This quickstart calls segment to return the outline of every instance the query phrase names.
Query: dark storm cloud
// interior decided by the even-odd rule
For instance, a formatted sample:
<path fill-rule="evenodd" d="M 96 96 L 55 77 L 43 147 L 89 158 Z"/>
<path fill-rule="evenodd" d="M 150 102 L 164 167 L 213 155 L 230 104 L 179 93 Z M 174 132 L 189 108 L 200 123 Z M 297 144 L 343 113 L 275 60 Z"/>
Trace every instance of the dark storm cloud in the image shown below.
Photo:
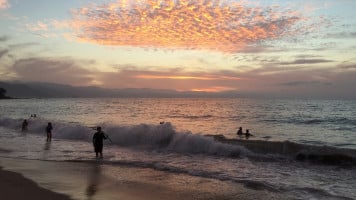
<path fill-rule="evenodd" d="M 28 58 L 26 59 L 21 59 L 16 61 L 12 67 L 11 70 L 18 76 L 20 80 L 27 81 L 34 81 L 47 82 L 67 84 L 74 85 L 90 85 L 93 80 L 93 72 L 81 67 L 91 63 L 87 61 L 79 61 L 73 60 L 69 58 Z"/>

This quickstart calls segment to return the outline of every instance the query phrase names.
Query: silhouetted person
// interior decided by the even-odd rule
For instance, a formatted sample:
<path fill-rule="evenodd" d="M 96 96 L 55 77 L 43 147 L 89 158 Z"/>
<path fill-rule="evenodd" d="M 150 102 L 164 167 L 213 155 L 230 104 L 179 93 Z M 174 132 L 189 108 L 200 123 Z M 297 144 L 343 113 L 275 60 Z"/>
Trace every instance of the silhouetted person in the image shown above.
<path fill-rule="evenodd" d="M 242 127 L 239 127 L 238 132 L 237 130 L 237 135 L 239 135 L 239 136 L 243 135 Z"/>
<path fill-rule="evenodd" d="M 27 131 L 28 125 L 28 123 L 26 119 L 25 119 L 22 124 L 22 131 Z"/>
<path fill-rule="evenodd" d="M 51 122 L 49 122 L 46 128 L 47 137 L 47 141 L 51 141 L 52 135 L 52 130 L 53 128 Z"/>
<path fill-rule="evenodd" d="M 246 131 L 245 136 L 247 140 L 250 136 L 254 136 L 249 132 L 249 129 L 246 129 Z"/>
<path fill-rule="evenodd" d="M 103 157 L 102 153 L 103 147 L 103 140 L 107 138 L 104 133 L 103 131 L 102 133 L 101 127 L 97 127 L 97 131 L 94 135 L 93 138 L 93 142 L 94 148 L 96 155 L 97 158 L 99 153 L 100 155 L 101 159 Z"/>

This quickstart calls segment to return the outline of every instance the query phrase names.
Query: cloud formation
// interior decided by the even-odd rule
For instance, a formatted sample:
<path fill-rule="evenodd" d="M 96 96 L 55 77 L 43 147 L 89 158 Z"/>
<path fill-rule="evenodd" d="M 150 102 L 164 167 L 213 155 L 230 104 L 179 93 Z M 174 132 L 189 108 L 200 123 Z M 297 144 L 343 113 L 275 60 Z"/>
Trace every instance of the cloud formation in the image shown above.
<path fill-rule="evenodd" d="M 291 62 L 281 62 L 277 64 L 282 65 L 298 65 L 311 64 L 315 64 L 326 63 L 333 62 L 335 61 L 324 59 L 298 59 L 296 60 L 295 60 Z"/>
<path fill-rule="evenodd" d="M 6 9 L 10 7 L 10 5 L 8 1 L 9 0 L 0 0 L 0 9 Z"/>
<path fill-rule="evenodd" d="M 5 42 L 9 40 L 9 37 L 7 36 L 0 36 L 0 42 Z"/>
<path fill-rule="evenodd" d="M 165 71 L 145 70 L 137 69 L 131 66 L 121 66 L 121 69 L 114 73 L 101 73 L 96 75 L 100 83 L 101 82 L 103 86 L 111 88 L 116 88 L 119 86 L 122 88 L 141 88 L 143 87 L 159 89 L 170 89 L 182 91 L 206 91 L 215 92 L 227 90 L 234 90 L 240 81 L 240 77 L 235 73 L 231 72 L 224 72 L 220 71 L 216 72 L 186 72 L 181 69 L 173 69 Z"/>
<path fill-rule="evenodd" d="M 253 69 L 248 71 L 240 72 L 229 70 L 201 71 L 186 71 L 182 68 L 171 69 L 162 71 L 151 68 L 151 70 L 145 70 L 137 68 L 133 66 L 122 66 L 115 72 L 104 72 L 92 70 L 87 70 L 86 66 L 96 65 L 96 61 L 86 60 L 81 60 L 63 57 L 61 58 L 29 58 L 16 60 L 6 73 L 13 74 L 16 80 L 67 84 L 77 86 L 83 86 L 94 85 L 106 88 L 141 88 L 170 89 L 182 91 L 197 91 L 218 92 L 232 90 L 237 91 L 241 94 L 249 94 L 258 96 L 279 97 L 335 97 L 356 98 L 353 92 L 356 81 L 354 77 L 356 76 L 355 63 L 347 63 L 343 65 L 335 65 L 334 67 L 313 69 L 307 68 L 300 69 L 299 67 L 288 69 L 281 67 Z M 344 66 L 348 71 L 341 70 Z"/>
<path fill-rule="evenodd" d="M 280 85 L 285 86 L 297 87 L 300 86 L 307 86 L 322 85 L 329 85 L 333 84 L 328 82 L 314 81 L 292 81 L 294 82 L 289 82 L 283 83 Z"/>
<path fill-rule="evenodd" d="M 93 72 L 82 67 L 82 65 L 86 65 L 91 64 L 87 61 L 82 61 L 82 63 L 68 58 L 27 58 L 18 60 L 14 63 L 11 69 L 17 76 L 19 80 L 26 81 L 35 81 L 57 83 L 68 84 L 77 86 L 88 85 L 93 85 L 94 83 Z"/>
<path fill-rule="evenodd" d="M 274 6 L 266 7 L 248 5 L 245 1 L 238 2 L 211 0 L 182 0 L 178 1 L 168 0 L 143 0 L 141 1 L 117 1 L 100 5 L 93 5 L 79 9 L 73 11 L 73 20 L 70 25 L 76 30 L 77 38 L 82 41 L 105 45 L 128 46 L 151 48 L 186 49 L 200 49 L 213 50 L 231 53 L 237 52 L 247 45 L 256 43 L 267 40 L 277 39 L 295 34 L 301 29 L 295 25 L 305 19 L 301 14 L 295 11 Z"/>
<path fill-rule="evenodd" d="M 8 54 L 9 50 L 7 49 L 0 49 L 0 59 L 7 54 Z"/>

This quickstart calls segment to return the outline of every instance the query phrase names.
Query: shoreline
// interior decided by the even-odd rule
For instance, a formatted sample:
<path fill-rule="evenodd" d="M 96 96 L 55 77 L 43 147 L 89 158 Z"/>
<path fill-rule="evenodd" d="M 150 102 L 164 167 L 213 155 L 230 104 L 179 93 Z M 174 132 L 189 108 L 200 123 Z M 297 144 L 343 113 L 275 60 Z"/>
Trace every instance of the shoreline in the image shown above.
<path fill-rule="evenodd" d="M 10 200 L 20 200 L 24 199 L 29 200 L 48 199 L 55 200 L 73 200 L 69 196 L 62 194 L 56 193 L 50 190 L 41 187 L 35 182 L 30 179 L 26 178 L 19 173 L 14 172 L 5 170 L 0 166 L 0 181 L 1 195 L 3 199 Z"/>
<path fill-rule="evenodd" d="M 0 157 L 0 166 L 4 168 L 0 171 L 0 187 L 6 191 L 6 196 L 2 195 L 7 200 L 20 200 L 25 199 L 30 200 L 41 199 L 64 200 L 98 200 L 102 199 L 111 200 L 121 199 L 132 200 L 149 200 L 164 199 L 179 200 L 183 199 L 190 200 L 208 200 L 223 199 L 227 200 L 240 199 L 252 200 L 253 199 L 291 199 L 282 193 L 254 188 L 251 184 L 248 188 L 243 184 L 219 180 L 172 173 L 145 168 L 135 168 L 123 166 L 117 166 L 107 165 L 100 161 L 95 161 L 88 163 L 54 162 L 50 161 L 28 160 Z M 19 192 L 21 188 L 25 188 L 23 192 Z M 5 173 L 6 179 L 2 178 Z"/>

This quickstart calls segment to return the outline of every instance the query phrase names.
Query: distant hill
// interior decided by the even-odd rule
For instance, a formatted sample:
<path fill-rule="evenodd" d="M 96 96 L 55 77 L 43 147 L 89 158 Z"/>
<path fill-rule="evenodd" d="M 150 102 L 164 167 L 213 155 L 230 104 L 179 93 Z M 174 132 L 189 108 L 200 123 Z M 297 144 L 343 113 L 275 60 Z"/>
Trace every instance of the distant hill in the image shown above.
<path fill-rule="evenodd" d="M 230 92 L 218 93 L 196 92 L 181 92 L 173 90 L 163 90 L 143 88 L 136 88 L 114 89 L 108 89 L 97 87 L 92 86 L 86 87 L 76 87 L 68 85 L 49 83 L 32 82 L 28 83 L 16 82 L 0 82 L 0 88 L 6 89 L 7 95 L 16 98 L 88 98 L 111 97 L 168 97 L 166 98 L 175 97 L 227 97 L 238 96 L 236 93 L 234 94 Z"/>
<path fill-rule="evenodd" d="M 11 99 L 11 97 L 7 96 L 6 95 L 7 92 L 6 89 L 0 87 L 0 99 Z"/>

